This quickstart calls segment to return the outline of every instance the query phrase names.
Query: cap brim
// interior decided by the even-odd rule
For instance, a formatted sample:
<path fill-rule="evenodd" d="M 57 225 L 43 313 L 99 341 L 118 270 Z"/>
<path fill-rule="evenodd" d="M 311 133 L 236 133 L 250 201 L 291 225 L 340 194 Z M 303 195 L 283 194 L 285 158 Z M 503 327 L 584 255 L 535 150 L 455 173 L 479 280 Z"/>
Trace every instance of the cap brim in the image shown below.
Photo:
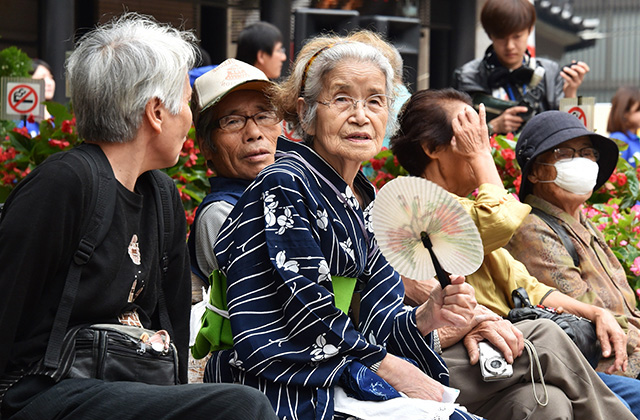
<path fill-rule="evenodd" d="M 201 109 L 200 113 L 220 102 L 226 96 L 233 92 L 243 90 L 250 90 L 263 92 L 269 86 L 273 85 L 273 81 L 257 79 L 255 80 L 249 80 L 237 85 L 220 95 L 213 101 L 212 101 Z"/>

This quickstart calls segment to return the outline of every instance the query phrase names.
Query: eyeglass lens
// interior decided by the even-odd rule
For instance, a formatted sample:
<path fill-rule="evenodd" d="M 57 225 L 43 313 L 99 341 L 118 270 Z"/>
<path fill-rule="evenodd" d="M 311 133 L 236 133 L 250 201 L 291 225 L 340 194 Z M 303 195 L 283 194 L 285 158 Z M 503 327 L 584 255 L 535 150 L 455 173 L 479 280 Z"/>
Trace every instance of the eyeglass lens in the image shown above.
<path fill-rule="evenodd" d="M 579 150 L 574 149 L 570 147 L 562 147 L 554 150 L 554 156 L 556 160 L 567 160 L 573 159 L 576 155 L 580 157 L 586 158 L 593 161 L 597 161 L 599 158 L 599 152 L 595 148 L 591 147 L 586 147 Z"/>

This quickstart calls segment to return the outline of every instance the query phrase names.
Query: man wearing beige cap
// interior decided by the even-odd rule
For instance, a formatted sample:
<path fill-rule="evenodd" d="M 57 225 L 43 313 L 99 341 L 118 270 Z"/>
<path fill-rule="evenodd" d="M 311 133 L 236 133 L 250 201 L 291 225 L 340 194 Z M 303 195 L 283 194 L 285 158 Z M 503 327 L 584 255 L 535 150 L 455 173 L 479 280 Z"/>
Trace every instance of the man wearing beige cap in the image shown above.
<path fill-rule="evenodd" d="M 273 84 L 261 70 L 236 59 L 228 59 L 212 70 L 199 77 L 194 84 L 191 104 L 197 140 L 209 167 L 217 176 L 210 178 L 211 191 L 199 206 L 190 234 L 189 241 L 192 272 L 208 284 L 209 273 L 218 268 L 213 248 L 220 227 L 245 189 L 266 166 L 274 162 L 277 139 L 281 132 L 280 119 L 264 92 Z M 204 357 L 209 350 L 199 337 L 192 351 L 197 357 Z"/>

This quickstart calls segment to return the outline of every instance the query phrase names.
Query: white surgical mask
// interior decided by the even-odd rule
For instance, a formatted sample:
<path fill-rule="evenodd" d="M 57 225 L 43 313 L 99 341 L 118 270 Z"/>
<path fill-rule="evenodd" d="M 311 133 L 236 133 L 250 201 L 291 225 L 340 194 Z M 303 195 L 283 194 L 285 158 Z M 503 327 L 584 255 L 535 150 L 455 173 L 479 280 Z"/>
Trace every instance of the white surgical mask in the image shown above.
<path fill-rule="evenodd" d="M 589 159 L 580 157 L 574 157 L 576 158 L 559 160 L 553 164 L 543 163 L 540 164 L 556 167 L 556 178 L 551 181 L 537 181 L 541 183 L 548 183 L 552 182 L 569 192 L 581 195 L 591 193 L 596 184 L 599 170 L 599 165 L 595 162 Z"/>

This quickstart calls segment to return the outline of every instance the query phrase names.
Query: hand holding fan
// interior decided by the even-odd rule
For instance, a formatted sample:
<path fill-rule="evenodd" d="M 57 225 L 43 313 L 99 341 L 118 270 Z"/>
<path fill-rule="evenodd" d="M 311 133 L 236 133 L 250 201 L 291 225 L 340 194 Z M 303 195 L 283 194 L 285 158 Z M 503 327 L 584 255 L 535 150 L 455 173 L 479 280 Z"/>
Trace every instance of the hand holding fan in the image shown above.
<path fill-rule="evenodd" d="M 481 239 L 473 220 L 451 194 L 436 184 L 420 177 L 399 177 L 385 184 L 378 192 L 372 212 L 372 221 L 376 239 L 381 251 L 392 267 L 402 275 L 415 280 L 425 280 L 437 275 L 442 288 L 451 283 L 446 272 L 459 275 L 470 275 L 479 268 L 483 260 L 483 249 Z"/>

